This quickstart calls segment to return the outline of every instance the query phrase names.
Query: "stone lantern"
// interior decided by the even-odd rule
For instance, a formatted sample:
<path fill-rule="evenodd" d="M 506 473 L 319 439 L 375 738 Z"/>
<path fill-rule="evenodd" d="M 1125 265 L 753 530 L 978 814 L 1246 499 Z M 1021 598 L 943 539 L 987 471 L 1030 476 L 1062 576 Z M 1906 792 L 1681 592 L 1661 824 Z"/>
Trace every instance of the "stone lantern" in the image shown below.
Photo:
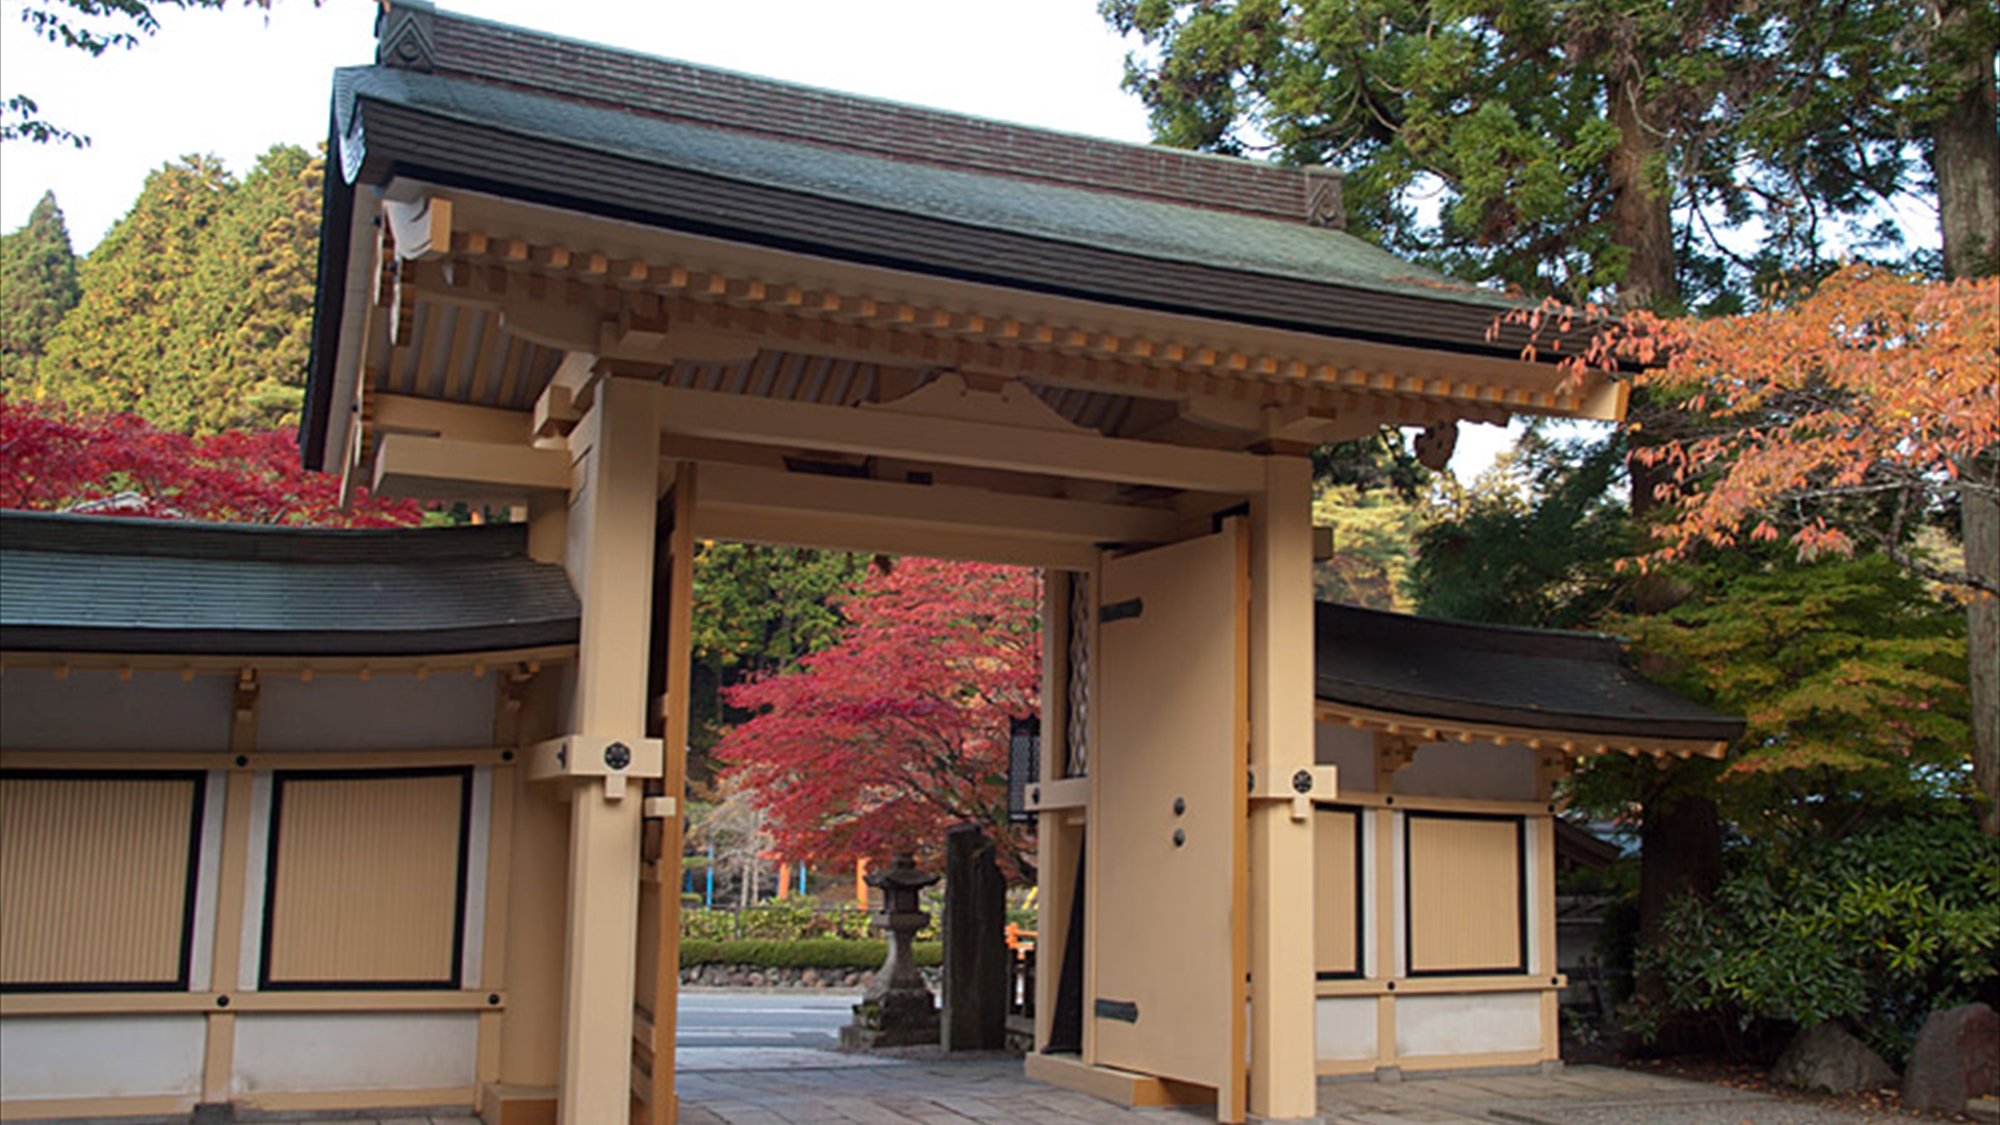
<path fill-rule="evenodd" d="M 867 884 L 882 891 L 882 909 L 874 917 L 874 927 L 887 933 L 887 953 L 882 968 L 854 1011 L 854 1022 L 841 1029 L 841 1048 L 850 1050 L 934 1044 L 939 1041 L 939 1017 L 934 998 L 917 969 L 912 948 L 914 936 L 928 921 L 928 915 L 919 907 L 918 893 L 939 881 L 939 876 L 918 870 L 910 853 L 898 854 L 886 870 L 866 876 Z"/>

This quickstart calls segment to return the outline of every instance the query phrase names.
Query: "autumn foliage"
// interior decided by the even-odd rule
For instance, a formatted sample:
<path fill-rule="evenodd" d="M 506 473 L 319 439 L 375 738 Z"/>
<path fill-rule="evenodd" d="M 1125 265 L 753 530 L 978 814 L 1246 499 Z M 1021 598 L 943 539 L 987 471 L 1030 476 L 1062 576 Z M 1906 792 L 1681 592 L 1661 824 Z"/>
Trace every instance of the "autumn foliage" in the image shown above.
<path fill-rule="evenodd" d="M 168 519 L 352 527 L 410 526 L 421 522 L 421 508 L 407 501 L 377 499 L 360 488 L 349 507 L 339 505 L 339 477 L 304 471 L 292 436 L 281 430 L 231 431 L 204 438 L 163 430 L 132 414 L 78 415 L 53 406 L 0 398 L 0 507 Z"/>
<path fill-rule="evenodd" d="M 1700 549 L 1787 538 L 1804 557 L 1852 554 L 1857 546 L 1877 547 L 1924 576 L 1963 588 L 1986 588 L 1986 579 L 1963 571 L 1940 571 L 1903 551 L 1905 536 L 1938 507 L 1969 495 L 2000 496 L 2000 470 L 1982 454 L 2000 445 L 2000 278 L 1931 283 L 1869 266 L 1850 266 L 1831 275 L 1800 301 L 1774 300 L 1762 311 L 1732 317 L 1667 319 L 1641 311 L 1626 314 L 1568 362 L 1581 367 L 1637 366 L 1634 382 L 1684 404 L 1697 423 L 1693 432 L 1636 447 L 1634 458 L 1669 470 L 1658 488 L 1672 515 L 1652 529 L 1660 545 L 1643 564 L 1684 560 Z M 1601 310 L 1568 310 L 1553 305 L 1514 317 L 1556 351 L 1576 325 L 1600 326 Z"/>
<path fill-rule="evenodd" d="M 1038 706 L 1040 582 L 1033 571 L 982 564 L 906 559 L 869 575 L 842 605 L 848 623 L 838 644 L 805 658 L 797 669 L 728 689 L 731 703 L 759 713 L 727 734 L 714 755 L 729 764 L 731 779 L 756 791 L 778 853 L 817 862 L 839 863 L 906 850 L 922 853 L 940 848 L 946 826 L 965 820 L 977 821 L 996 839 L 1003 865 L 1018 879 L 1030 866 L 1024 837 L 1005 820 L 1009 718 L 1034 714 Z"/>
<path fill-rule="evenodd" d="M 1643 377 L 1650 386 L 1688 397 L 1691 409 L 1713 422 L 1713 431 L 1640 452 L 1673 467 L 1678 514 L 1658 531 L 1673 556 L 1699 545 L 1732 546 L 1740 535 L 1771 541 L 1787 535 L 1803 555 L 1853 553 L 1857 524 L 1829 518 L 1828 510 L 1844 501 L 1878 500 L 1888 519 L 1877 544 L 1893 553 L 1928 505 L 1954 498 L 1962 491 L 2000 488 L 1992 468 L 1974 469 L 1979 454 L 2000 443 L 2000 278 L 1932 284 L 1867 267 L 1848 267 L 1826 280 L 1805 300 L 1749 315 L 1705 320 L 1636 318 L 1622 349 L 1638 360 L 1668 359 Z M 1963 586 L 1972 575 L 1938 575 Z"/>

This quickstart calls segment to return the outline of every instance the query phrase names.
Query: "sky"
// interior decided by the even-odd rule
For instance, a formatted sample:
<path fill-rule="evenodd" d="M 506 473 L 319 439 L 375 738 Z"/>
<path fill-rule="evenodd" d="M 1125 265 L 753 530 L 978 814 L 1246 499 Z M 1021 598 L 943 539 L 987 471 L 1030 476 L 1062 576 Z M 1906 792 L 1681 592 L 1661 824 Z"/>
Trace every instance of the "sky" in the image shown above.
<path fill-rule="evenodd" d="M 1120 86 L 1128 45 L 1097 16 L 1095 0 L 668 0 L 443 0 L 439 8 L 647 53 L 831 89 L 1112 139 L 1144 143 L 1149 137 L 1144 107 Z M 286 142 L 314 149 L 327 138 L 333 69 L 372 61 L 375 0 L 275 0 L 268 13 L 235 6 L 220 12 L 159 9 L 160 31 L 134 48 L 94 58 L 40 41 L 20 20 L 25 0 L 0 0 L 0 88 L 34 97 L 48 120 L 92 139 L 88 148 L 8 142 L 0 152 L 0 230 L 19 228 L 45 190 L 55 191 L 78 254 L 87 253 L 136 198 L 148 172 L 186 154 L 211 154 L 240 176 L 272 145 Z M 1465 425 L 1452 468 L 1467 481 L 1510 442 L 1499 426 Z"/>

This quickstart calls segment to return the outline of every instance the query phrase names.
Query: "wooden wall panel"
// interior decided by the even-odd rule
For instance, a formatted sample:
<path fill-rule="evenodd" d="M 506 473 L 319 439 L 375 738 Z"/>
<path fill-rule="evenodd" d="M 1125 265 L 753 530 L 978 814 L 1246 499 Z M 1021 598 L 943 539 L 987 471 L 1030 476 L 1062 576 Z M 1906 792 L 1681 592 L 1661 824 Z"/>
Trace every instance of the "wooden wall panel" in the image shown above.
<path fill-rule="evenodd" d="M 185 988 L 193 875 L 205 778 L 181 773 L 148 777 L 109 773 L 93 776 L 17 773 L 0 780 L 0 982 L 11 990 L 102 988 Z"/>
<path fill-rule="evenodd" d="M 1360 976 L 1363 968 L 1360 929 L 1362 919 L 1359 834 L 1362 817 L 1359 810 L 1321 809 L 1317 813 L 1315 829 L 1317 892 L 1315 896 L 1316 970 L 1320 980 Z"/>
<path fill-rule="evenodd" d="M 275 786 L 263 967 L 263 987 L 457 987 L 460 965 L 471 770 L 450 769 L 393 773 L 278 773 Z"/>
<path fill-rule="evenodd" d="M 1522 823 L 1520 819 L 1411 813 L 1405 815 L 1406 830 L 1408 967 L 1411 974 L 1525 972 Z"/>

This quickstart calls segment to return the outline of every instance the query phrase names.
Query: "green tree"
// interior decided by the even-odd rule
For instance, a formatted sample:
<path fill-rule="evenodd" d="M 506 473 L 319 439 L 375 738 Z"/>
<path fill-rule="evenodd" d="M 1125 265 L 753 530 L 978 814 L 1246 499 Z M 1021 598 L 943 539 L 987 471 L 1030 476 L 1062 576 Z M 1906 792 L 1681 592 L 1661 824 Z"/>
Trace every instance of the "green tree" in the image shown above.
<path fill-rule="evenodd" d="M 37 393 L 90 412 L 133 412 L 166 429 L 198 434 L 296 424 L 303 389 L 316 275 L 317 211 L 322 162 L 293 145 L 270 149 L 240 184 L 212 157 L 186 157 L 151 174 L 138 199 L 80 269 L 81 299 L 52 335 L 37 375 Z"/>
<path fill-rule="evenodd" d="M 0 391 L 16 394 L 32 390 L 35 368 L 58 322 L 79 300 L 77 265 L 62 211 L 51 191 L 37 203 L 24 227 L 0 237 Z"/>
<path fill-rule="evenodd" d="M 1421 507 L 1390 490 L 1320 484 L 1313 503 L 1313 524 L 1332 529 L 1333 556 L 1314 564 L 1314 597 L 1380 610 L 1408 612 L 1411 608 L 1408 592 L 1409 564 L 1424 514 Z"/>
<path fill-rule="evenodd" d="M 194 280 L 199 299 L 200 337 L 189 342 L 188 374 L 203 383 L 193 429 L 203 433 L 241 427 L 296 426 L 303 397 L 316 284 L 317 244 L 323 162 L 295 146 L 277 146 L 267 151 L 229 196 L 203 250 Z"/>
<path fill-rule="evenodd" d="M 1844 836 L 1873 821 L 1948 798 L 1973 805 L 1973 784 L 1965 768 L 1970 726 L 1963 611 L 1933 595 L 1922 581 L 1882 554 L 1799 563 L 1777 548 L 1727 553 L 1683 573 L 1693 596 L 1665 614 L 1611 618 L 1678 688 L 1747 719 L 1747 730 L 1718 780 L 1723 814 L 1743 834 L 1776 839 Z"/>
<path fill-rule="evenodd" d="M 1142 38 L 1126 81 L 1150 106 L 1156 137 L 1170 144 L 1234 153 L 1268 152 L 1287 162 L 1336 164 L 1348 173 L 1349 211 L 1361 232 L 1470 280 L 1490 280 L 1577 303 L 1612 291 L 1626 307 L 1737 306 L 1762 283 L 1786 272 L 1825 270 L 1835 230 L 1846 253 L 1901 255 L 1900 232 L 1875 209 L 1882 200 L 1928 189 L 1943 213 L 1947 265 L 1965 254 L 1993 254 L 2000 194 L 2000 142 L 1994 126 L 1994 62 L 2000 19 L 1994 0 L 1861 0 L 1832 6 L 1806 0 L 1242 0 L 1100 0 L 1112 26 Z"/>
<path fill-rule="evenodd" d="M 138 199 L 87 258 L 80 271 L 81 298 L 50 339 L 37 379 L 38 392 L 87 413 L 134 413 L 166 429 L 191 430 L 197 398 L 184 380 L 170 381 L 186 372 L 186 338 L 194 326 L 190 314 L 200 304 L 191 288 L 212 227 L 233 184 L 219 160 L 191 155 L 150 174 Z"/>
<path fill-rule="evenodd" d="M 1419 614 L 1460 620 L 1553 628 L 1594 628 L 1612 608 L 1629 604 L 1629 584 L 1616 575 L 1616 564 L 1641 544 L 1626 507 L 1613 494 L 1625 457 L 1625 441 L 1616 434 L 1596 443 L 1553 441 L 1532 430 L 1473 487 L 1448 489 L 1436 517 L 1417 533 L 1410 580 Z"/>

